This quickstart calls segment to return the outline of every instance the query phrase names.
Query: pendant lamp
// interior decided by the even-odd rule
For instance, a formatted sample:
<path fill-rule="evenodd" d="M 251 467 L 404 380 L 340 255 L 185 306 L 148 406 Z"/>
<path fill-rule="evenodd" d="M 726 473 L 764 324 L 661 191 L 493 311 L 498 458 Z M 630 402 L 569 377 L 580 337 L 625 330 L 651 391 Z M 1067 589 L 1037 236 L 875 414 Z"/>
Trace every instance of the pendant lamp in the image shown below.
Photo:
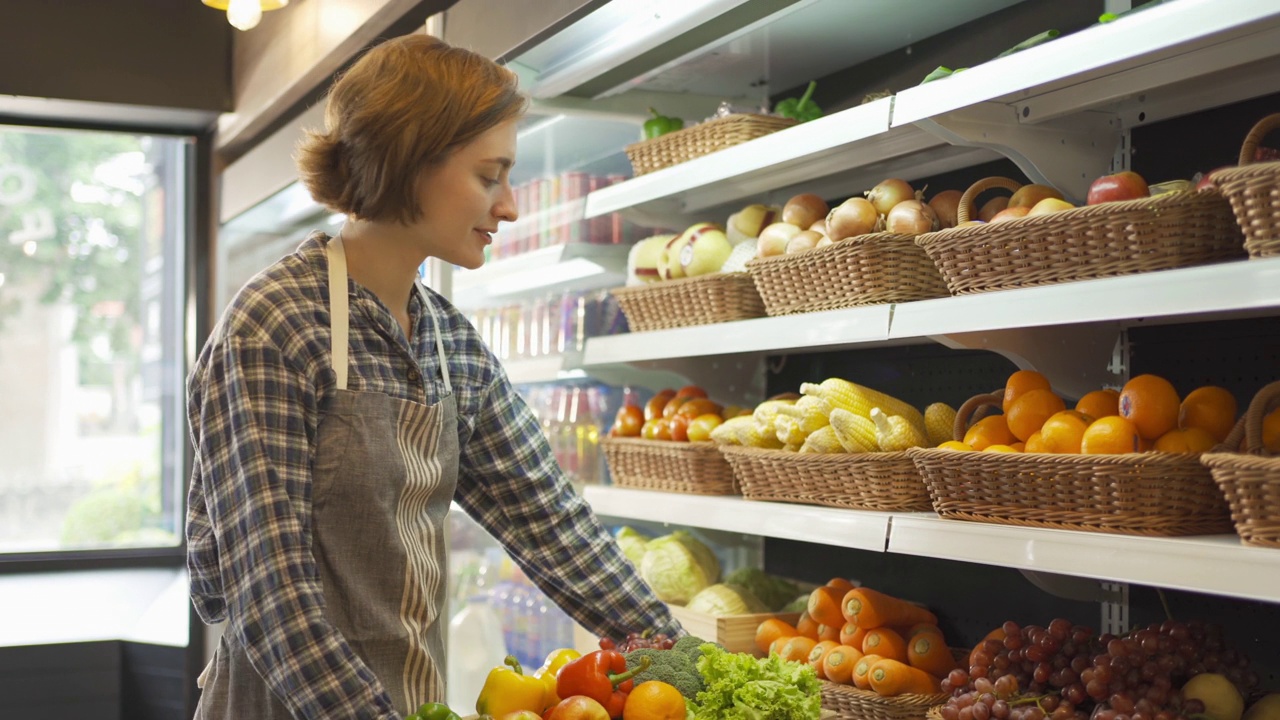
<path fill-rule="evenodd" d="M 246 31 L 258 25 L 263 12 L 279 9 L 287 5 L 290 0 L 202 0 L 205 5 L 217 9 L 226 11 L 228 22 L 236 28 L 242 31 Z"/>

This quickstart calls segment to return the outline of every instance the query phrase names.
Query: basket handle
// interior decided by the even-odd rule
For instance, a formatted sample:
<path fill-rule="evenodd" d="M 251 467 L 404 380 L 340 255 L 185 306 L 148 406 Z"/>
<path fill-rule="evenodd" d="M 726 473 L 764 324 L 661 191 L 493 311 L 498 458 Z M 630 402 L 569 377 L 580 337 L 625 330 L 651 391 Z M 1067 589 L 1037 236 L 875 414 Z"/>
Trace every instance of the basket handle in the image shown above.
<path fill-rule="evenodd" d="M 1264 138 L 1273 130 L 1280 128 L 1280 112 L 1263 117 L 1250 131 L 1245 138 L 1239 157 L 1238 165 L 1243 166 L 1253 163 L 1259 146 Z"/>
<path fill-rule="evenodd" d="M 958 410 L 953 428 L 953 438 L 958 441 L 963 441 L 965 435 L 970 426 L 989 414 L 994 409 L 1002 409 L 1004 390 L 1000 389 L 991 393 L 975 395 L 966 401 Z"/>
<path fill-rule="evenodd" d="M 1214 451 L 1239 452 L 1243 438 L 1246 442 L 1244 449 L 1247 453 L 1257 455 L 1265 452 L 1262 440 L 1262 426 L 1265 415 L 1280 405 L 1280 381 L 1275 381 L 1265 386 L 1256 393 L 1245 413 L 1237 422 L 1228 436 Z"/>
<path fill-rule="evenodd" d="M 1023 186 L 1016 181 L 1002 176 L 991 176 L 977 181 L 966 190 L 959 201 L 957 213 L 957 224 L 967 222 L 975 217 L 978 209 L 974 203 L 977 197 L 983 192 L 990 189 L 1001 188 L 1015 192 Z"/>

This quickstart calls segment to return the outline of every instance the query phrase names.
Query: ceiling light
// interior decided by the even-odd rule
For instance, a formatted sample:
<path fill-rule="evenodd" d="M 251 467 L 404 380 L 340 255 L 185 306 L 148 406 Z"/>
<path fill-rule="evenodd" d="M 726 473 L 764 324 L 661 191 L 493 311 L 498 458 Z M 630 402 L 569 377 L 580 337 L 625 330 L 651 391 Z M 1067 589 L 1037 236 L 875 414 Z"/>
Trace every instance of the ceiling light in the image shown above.
<path fill-rule="evenodd" d="M 202 0 L 205 5 L 217 9 L 226 11 L 228 22 L 239 30 L 246 31 L 258 25 L 263 12 L 279 9 L 287 5 L 290 0 Z"/>

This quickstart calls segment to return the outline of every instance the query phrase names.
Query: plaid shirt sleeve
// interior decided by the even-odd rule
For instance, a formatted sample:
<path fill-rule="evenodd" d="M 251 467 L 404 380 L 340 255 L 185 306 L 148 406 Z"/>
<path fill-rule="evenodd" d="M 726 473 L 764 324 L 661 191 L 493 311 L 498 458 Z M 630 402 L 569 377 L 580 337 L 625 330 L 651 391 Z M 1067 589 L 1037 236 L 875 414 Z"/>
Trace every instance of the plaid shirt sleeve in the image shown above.
<path fill-rule="evenodd" d="M 189 527 L 193 547 L 216 548 L 221 586 L 218 591 L 226 607 L 206 607 L 201 613 L 231 617 L 229 629 L 244 646 L 251 664 L 295 718 L 398 718 L 391 700 L 367 665 L 354 653 L 336 628 L 325 619 L 318 571 L 310 547 L 310 442 L 319 410 L 313 385 L 266 339 L 227 336 L 208 346 L 189 387 L 191 430 L 198 460 L 192 487 L 192 507 L 208 518 Z M 194 587 L 198 607 L 202 588 Z"/>
<path fill-rule="evenodd" d="M 463 443 L 457 502 L 499 541 L 531 580 L 580 624 L 601 636 L 623 637 L 629 631 L 649 628 L 674 635 L 682 630 L 665 605 L 651 591 L 582 498 L 577 495 L 559 467 L 535 416 L 516 392 L 492 355 L 483 351 L 493 366 L 493 380 L 480 400 L 474 430 L 468 442 Z"/>

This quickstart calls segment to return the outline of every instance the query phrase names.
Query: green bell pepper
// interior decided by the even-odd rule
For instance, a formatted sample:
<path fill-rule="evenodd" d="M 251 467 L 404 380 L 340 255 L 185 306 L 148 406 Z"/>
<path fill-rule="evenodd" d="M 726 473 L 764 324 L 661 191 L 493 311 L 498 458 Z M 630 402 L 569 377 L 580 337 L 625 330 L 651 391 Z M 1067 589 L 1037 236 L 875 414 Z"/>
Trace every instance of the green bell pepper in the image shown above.
<path fill-rule="evenodd" d="M 443 703 L 428 703 L 423 705 L 414 713 L 406 717 L 405 720 L 461 720 L 460 716 Z"/>
<path fill-rule="evenodd" d="M 806 91 L 801 98 L 790 98 L 780 101 L 774 109 L 776 114 L 783 117 L 794 119 L 800 122 L 805 122 L 819 118 L 823 113 L 819 106 L 811 99 L 816 86 L 816 81 L 810 81 Z"/>
<path fill-rule="evenodd" d="M 679 130 L 683 128 L 683 120 L 680 118 L 670 117 L 662 115 L 652 107 L 649 110 L 653 117 L 645 121 L 643 125 L 644 135 L 646 139 L 650 139 Z"/>

